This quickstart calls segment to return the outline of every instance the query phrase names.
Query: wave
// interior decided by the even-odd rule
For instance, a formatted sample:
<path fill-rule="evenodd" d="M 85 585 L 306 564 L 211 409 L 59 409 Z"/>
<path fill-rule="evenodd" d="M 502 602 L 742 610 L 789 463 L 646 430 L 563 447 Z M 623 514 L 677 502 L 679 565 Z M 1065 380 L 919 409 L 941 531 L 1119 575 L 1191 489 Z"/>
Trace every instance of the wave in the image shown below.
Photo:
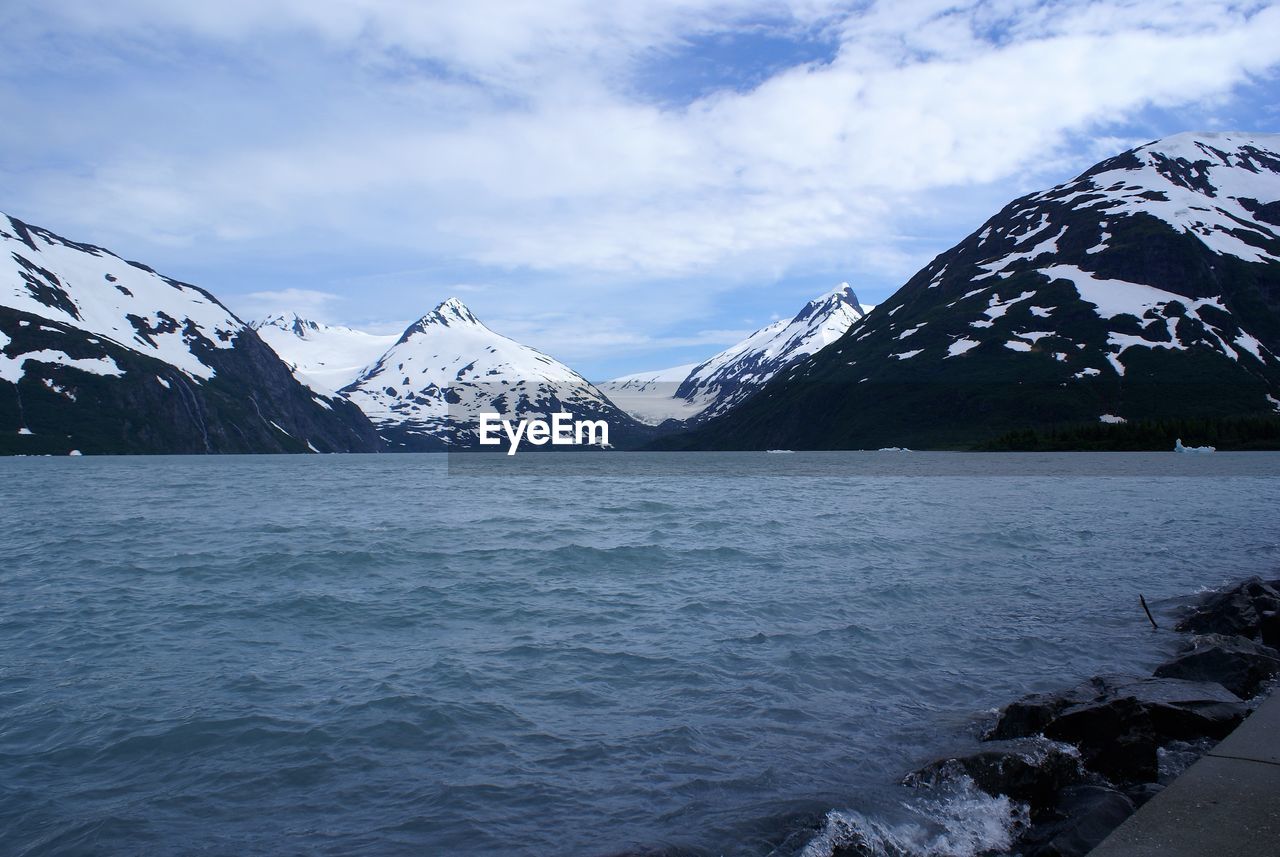
<path fill-rule="evenodd" d="M 980 790 L 968 776 L 960 775 L 947 781 L 941 788 L 942 793 L 910 799 L 903 804 L 907 819 L 895 821 L 872 817 L 851 809 L 833 810 L 827 814 L 822 830 L 804 846 L 798 857 L 832 857 L 837 853 L 862 857 L 977 857 L 982 854 L 1009 850 L 1018 836 L 1029 824 L 1029 808 L 1002 796 L 992 796 Z"/>

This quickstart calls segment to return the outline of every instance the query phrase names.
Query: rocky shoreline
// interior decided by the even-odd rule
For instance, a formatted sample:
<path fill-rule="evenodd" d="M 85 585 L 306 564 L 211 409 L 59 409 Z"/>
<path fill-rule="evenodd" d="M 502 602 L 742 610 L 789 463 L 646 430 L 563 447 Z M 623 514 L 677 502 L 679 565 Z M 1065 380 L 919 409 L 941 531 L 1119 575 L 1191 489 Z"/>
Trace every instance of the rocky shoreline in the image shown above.
<path fill-rule="evenodd" d="M 1158 667 L 1150 677 L 1104 675 L 1059 692 L 1032 695 L 1006 706 L 982 738 L 988 748 L 970 755 L 937 760 L 906 776 L 905 784 L 925 790 L 944 788 L 964 777 L 992 797 L 1004 797 L 1019 807 L 1009 849 L 990 853 L 1042 857 L 1083 857 L 1140 806 L 1162 790 L 1161 760 L 1175 759 L 1182 770 L 1237 727 L 1267 692 L 1269 683 L 1280 673 L 1280 581 L 1254 578 L 1207 596 L 1178 620 L 1174 630 L 1189 635 L 1175 657 Z M 831 857 L 867 857 L 867 843 L 852 841 L 835 846 Z"/>

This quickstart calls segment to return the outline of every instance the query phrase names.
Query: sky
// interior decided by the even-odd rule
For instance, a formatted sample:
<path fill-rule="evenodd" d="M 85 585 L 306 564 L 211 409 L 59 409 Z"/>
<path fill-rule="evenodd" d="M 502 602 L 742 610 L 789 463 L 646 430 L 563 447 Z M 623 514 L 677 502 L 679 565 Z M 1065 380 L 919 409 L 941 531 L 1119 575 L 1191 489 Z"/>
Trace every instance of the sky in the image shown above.
<path fill-rule="evenodd" d="M 395 333 L 451 295 L 464 300 L 489 327 L 559 358 L 593 380 L 700 360 L 847 280 L 865 303 L 877 303 L 1016 196 L 1068 180 L 1104 157 L 1184 129 L 1280 132 L 1280 3 L 1165 0 L 856 0 L 469 0 L 221 0 L 213 4 L 166 0 L 6 0 L 0 12 L 0 210 L 73 239 L 95 243 L 213 292 L 244 319 L 291 311 L 325 322 Z"/>

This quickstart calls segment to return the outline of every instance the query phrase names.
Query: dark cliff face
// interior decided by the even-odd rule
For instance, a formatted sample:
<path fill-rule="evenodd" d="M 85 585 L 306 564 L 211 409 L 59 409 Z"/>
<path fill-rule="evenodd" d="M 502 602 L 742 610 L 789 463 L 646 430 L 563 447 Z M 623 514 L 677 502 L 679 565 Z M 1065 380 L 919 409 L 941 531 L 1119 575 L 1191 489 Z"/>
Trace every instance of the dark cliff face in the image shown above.
<path fill-rule="evenodd" d="M 215 370 L 214 378 L 198 380 L 166 363 L 60 323 L 8 308 L 0 308 L 0 330 L 9 341 L 0 354 L 23 362 L 18 382 L 0 380 L 0 454 L 64 454 L 76 449 L 85 454 L 161 453 L 165 454 L 355 452 L 377 451 L 381 446 L 371 424 L 355 406 L 339 398 L 322 402 L 293 378 L 289 371 L 252 331 L 241 331 L 230 349 L 209 349 L 206 359 Z"/>
<path fill-rule="evenodd" d="M 1012 430 L 1090 423 L 1263 416 L 1276 413 L 1280 395 L 1280 231 L 1268 218 L 1280 160 L 1254 144 L 1224 148 L 1182 142 L 1175 158 L 1152 145 L 1101 163 L 1071 183 L 1014 201 L 951 250 L 941 254 L 839 341 L 786 370 L 736 411 L 666 445 L 687 448 L 875 448 L 893 445 L 965 448 Z"/>

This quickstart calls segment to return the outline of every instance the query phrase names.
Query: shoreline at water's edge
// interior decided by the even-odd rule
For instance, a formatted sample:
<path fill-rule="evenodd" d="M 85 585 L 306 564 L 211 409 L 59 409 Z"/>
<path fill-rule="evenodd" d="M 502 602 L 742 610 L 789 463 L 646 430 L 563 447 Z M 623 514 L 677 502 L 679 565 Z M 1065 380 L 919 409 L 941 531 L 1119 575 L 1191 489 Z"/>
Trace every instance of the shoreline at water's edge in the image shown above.
<path fill-rule="evenodd" d="M 1249 857 L 1270 852 L 1280 840 L 1280 748 L 1280 694 L 1270 693 L 1238 728 L 1207 752 L 1158 795 L 1114 830 L 1090 853 L 1090 857 L 1198 857 L 1209 853 L 1222 857 Z"/>
<path fill-rule="evenodd" d="M 1082 857 L 1231 734 L 1271 696 L 1280 661 L 1280 582 L 1255 578 L 1206 594 L 1180 617 L 1172 629 L 1186 635 L 1176 656 L 1157 667 L 1151 676 L 1097 676 L 1071 689 L 1026 697 L 1003 708 L 994 726 L 981 737 L 987 749 L 966 756 L 940 759 L 906 776 L 904 784 L 928 790 L 949 788 L 959 779 L 992 796 L 1025 807 L 1025 814 L 1012 820 L 1011 840 L 1000 853 L 1039 857 Z M 847 843 L 833 843 L 832 857 L 862 857 L 870 852 L 856 831 Z M 1174 747 L 1184 762 L 1173 777 L 1162 776 L 1161 761 Z"/>

